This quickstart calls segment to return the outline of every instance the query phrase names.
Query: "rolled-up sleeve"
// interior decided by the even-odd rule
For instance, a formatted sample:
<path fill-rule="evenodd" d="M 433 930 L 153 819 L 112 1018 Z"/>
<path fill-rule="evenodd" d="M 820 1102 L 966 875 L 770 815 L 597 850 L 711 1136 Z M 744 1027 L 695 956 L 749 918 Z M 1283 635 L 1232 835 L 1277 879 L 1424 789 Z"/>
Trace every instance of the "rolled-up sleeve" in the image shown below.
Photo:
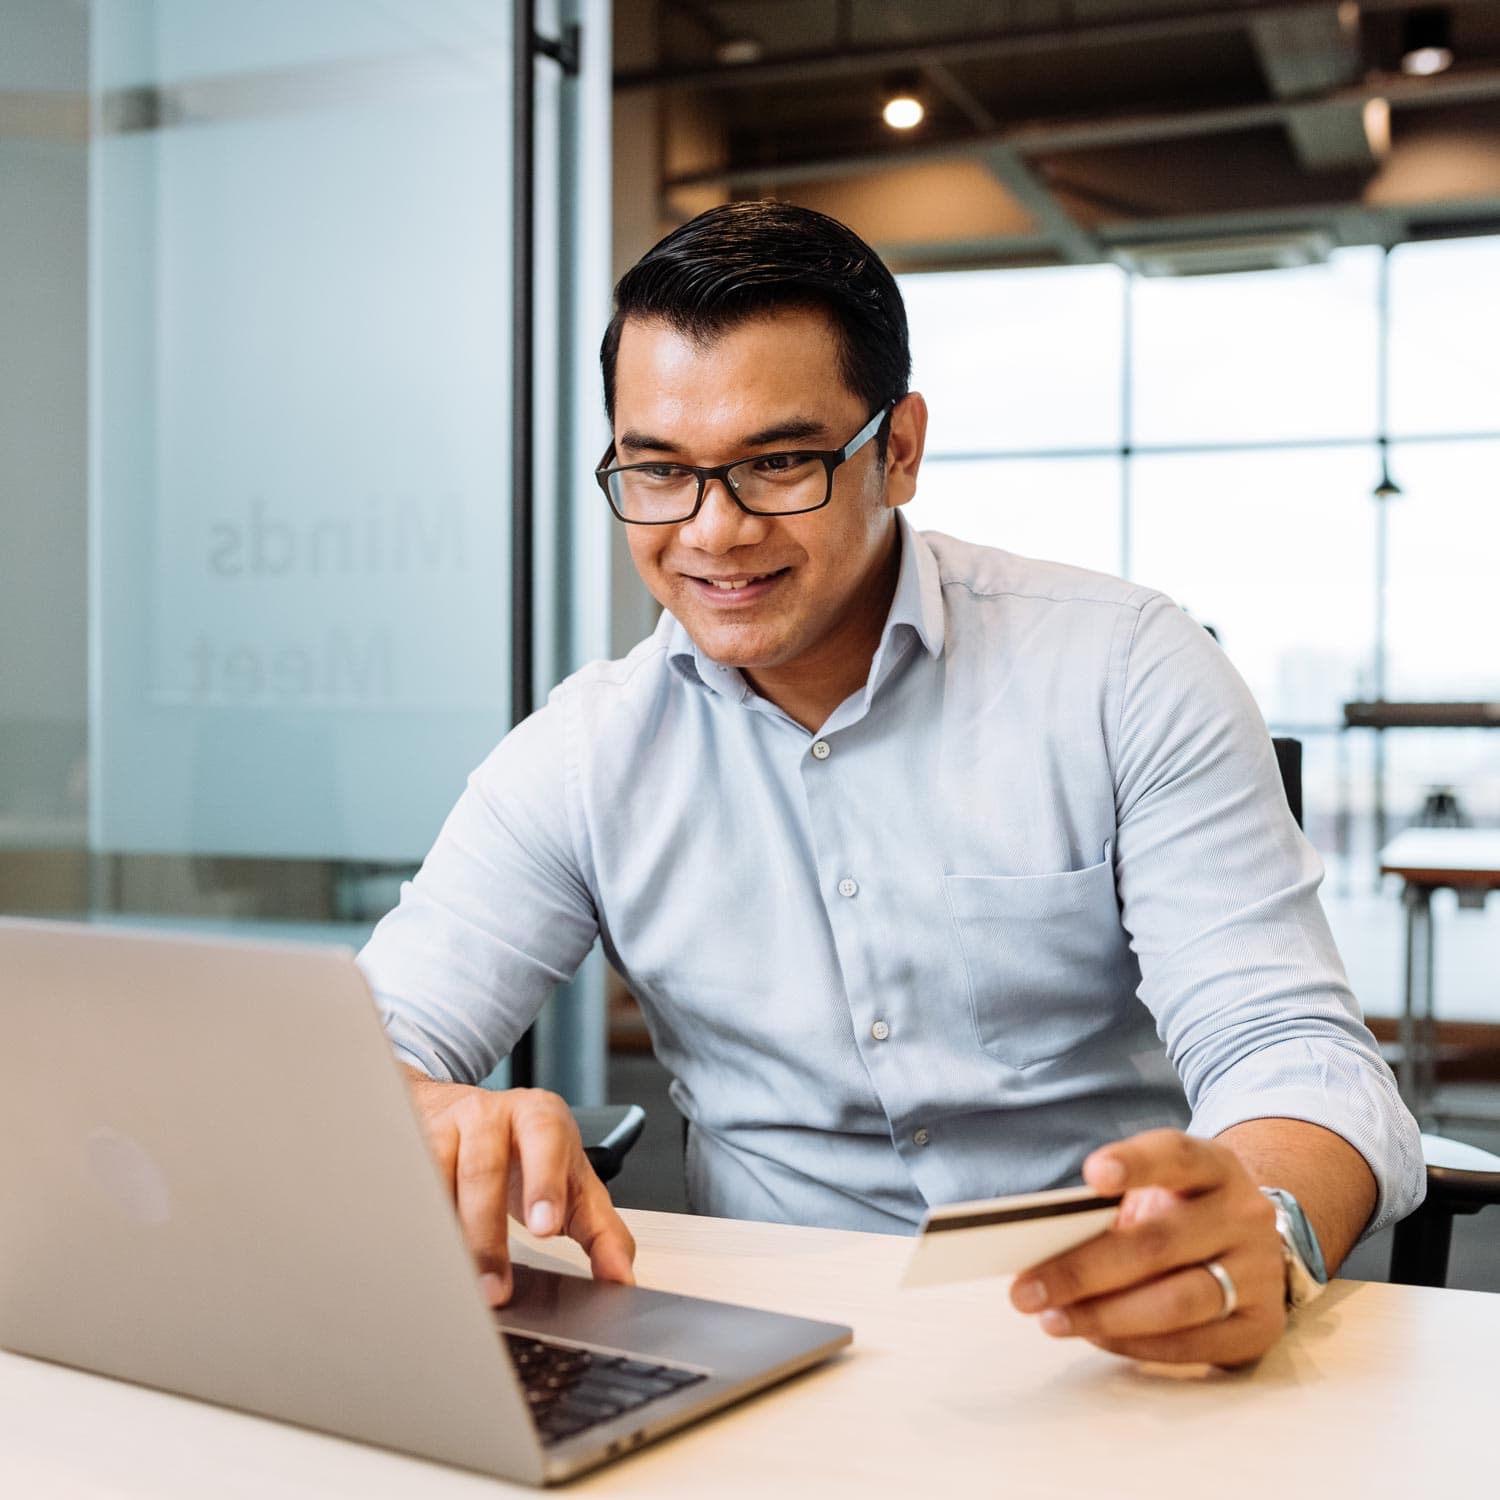
<path fill-rule="evenodd" d="M 1192 1133 L 1210 1137 L 1248 1119 L 1282 1117 L 1315 1123 L 1343 1137 L 1368 1162 L 1379 1190 L 1367 1235 L 1403 1216 L 1420 1202 L 1425 1182 L 1419 1134 L 1351 992 L 1317 893 L 1324 872 L 1320 860 L 1289 814 L 1269 736 L 1248 690 L 1212 637 L 1168 600 L 1155 598 L 1140 610 L 1129 649 L 1117 733 L 1117 877 L 1123 920 L 1142 968 L 1141 998 L 1151 1011 L 1192 1110 Z"/>
<path fill-rule="evenodd" d="M 561 692 L 544 708 L 513 730 L 473 774 L 416 876 L 402 887 L 400 902 L 380 923 L 357 959 L 377 998 L 385 1028 L 399 1057 L 434 1077 L 477 1084 L 507 1055 L 555 987 L 573 977 L 599 930 L 595 905 L 580 868 L 569 818 L 569 739 Z"/>

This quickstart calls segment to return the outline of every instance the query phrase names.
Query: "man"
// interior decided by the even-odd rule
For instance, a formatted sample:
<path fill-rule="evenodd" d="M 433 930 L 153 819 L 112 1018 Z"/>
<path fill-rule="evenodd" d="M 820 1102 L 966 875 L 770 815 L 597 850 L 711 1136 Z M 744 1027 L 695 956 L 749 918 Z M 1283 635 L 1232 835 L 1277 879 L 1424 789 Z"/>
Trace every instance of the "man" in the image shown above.
<path fill-rule="evenodd" d="M 905 316 L 896 284 L 870 248 L 832 219 L 774 202 L 714 209 L 666 238 L 621 280 L 601 359 L 614 443 L 599 476 L 644 582 L 665 609 L 659 629 L 621 662 L 593 664 L 568 680 L 479 767 L 419 874 L 361 955 L 493 1299 L 509 1295 L 504 1211 L 583 1243 L 597 1275 L 629 1280 L 633 1245 L 554 1096 L 475 1089 L 598 936 L 639 999 L 690 1130 L 687 1170 L 692 1204 L 703 1213 L 902 1231 L 931 1204 L 1076 1182 L 1127 1195 L 1115 1230 L 1015 1281 L 1012 1300 L 1055 1336 L 1079 1335 L 1129 1357 L 1238 1363 L 1263 1353 L 1284 1327 L 1291 1269 L 1279 1233 L 1305 1215 L 1333 1266 L 1362 1232 L 1408 1212 L 1421 1192 L 1417 1133 L 1354 1006 L 1315 894 L 1321 867 L 1290 819 L 1263 722 L 1214 641 L 1164 597 L 1126 582 L 914 532 L 898 511 L 916 492 L 927 408 L 911 390 Z"/>

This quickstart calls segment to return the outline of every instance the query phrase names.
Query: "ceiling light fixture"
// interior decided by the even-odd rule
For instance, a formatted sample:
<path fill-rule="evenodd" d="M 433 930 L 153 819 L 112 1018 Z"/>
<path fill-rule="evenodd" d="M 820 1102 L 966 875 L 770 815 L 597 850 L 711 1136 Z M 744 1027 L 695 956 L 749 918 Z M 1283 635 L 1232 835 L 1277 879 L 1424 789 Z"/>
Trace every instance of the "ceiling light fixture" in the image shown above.
<path fill-rule="evenodd" d="M 1384 501 L 1403 497 L 1404 491 L 1391 477 L 1385 451 L 1382 446 L 1380 478 L 1372 493 L 1374 498 Z"/>
<path fill-rule="evenodd" d="M 1410 76 L 1431 76 L 1445 71 L 1453 64 L 1454 58 L 1451 42 L 1451 14 L 1447 7 L 1425 7 L 1408 13 L 1403 21 L 1401 71 Z"/>
<path fill-rule="evenodd" d="M 760 61 L 764 53 L 764 48 L 758 39 L 748 36 L 731 36 L 720 40 L 714 47 L 714 55 L 717 62 L 725 66 L 744 66 Z"/>
<path fill-rule="evenodd" d="M 919 93 L 915 75 L 908 75 L 892 81 L 882 112 L 882 117 L 887 126 L 896 130 L 909 130 L 920 124 L 925 116 L 925 108 Z"/>

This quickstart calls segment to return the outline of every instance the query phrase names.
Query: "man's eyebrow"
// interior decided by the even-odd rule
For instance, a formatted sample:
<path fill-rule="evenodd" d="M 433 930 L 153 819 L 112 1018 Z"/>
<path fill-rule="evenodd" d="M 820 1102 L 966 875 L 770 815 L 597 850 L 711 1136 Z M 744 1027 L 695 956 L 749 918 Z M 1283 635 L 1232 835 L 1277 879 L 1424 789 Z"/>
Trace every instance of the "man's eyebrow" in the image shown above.
<path fill-rule="evenodd" d="M 741 440 L 741 445 L 746 448 L 762 448 L 776 443 L 793 442 L 827 435 L 829 430 L 826 424 L 809 418 L 788 420 L 748 435 Z"/>
<path fill-rule="evenodd" d="M 744 436 L 734 446 L 740 450 L 763 449 L 773 444 L 799 442 L 811 438 L 826 437 L 830 431 L 826 424 L 810 418 L 792 418 Z M 679 445 L 665 438 L 645 432 L 630 430 L 621 435 L 617 443 L 617 450 L 630 453 L 651 452 L 678 455 L 684 451 Z"/>
<path fill-rule="evenodd" d="M 677 454 L 683 451 L 669 440 L 646 433 L 630 430 L 621 435 L 616 444 L 617 450 L 635 452 L 645 451 Z"/>

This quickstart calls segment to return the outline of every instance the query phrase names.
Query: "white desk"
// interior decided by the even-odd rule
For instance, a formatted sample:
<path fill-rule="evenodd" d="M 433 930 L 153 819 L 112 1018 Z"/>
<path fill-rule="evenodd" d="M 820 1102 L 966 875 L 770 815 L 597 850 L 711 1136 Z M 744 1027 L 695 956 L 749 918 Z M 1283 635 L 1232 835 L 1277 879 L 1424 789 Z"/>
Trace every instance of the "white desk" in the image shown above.
<path fill-rule="evenodd" d="M 1495 1362 L 1500 1355 L 1500 1296 L 1339 1281 L 1259 1367 L 1249 1372 L 1150 1373 L 1073 1341 L 1051 1341 L 1008 1307 L 1002 1282 L 901 1293 L 893 1286 L 907 1247 L 902 1238 L 745 1224 L 639 1212 L 626 1214 L 640 1242 L 639 1277 L 647 1284 L 850 1322 L 856 1344 L 838 1361 L 581 1481 L 561 1492 L 704 1500 L 801 1500 L 805 1497 L 1130 1497 L 1408 1497 L 1490 1494 Z M 535 1493 L 449 1469 L 0 1353 L 0 1495 L 17 1500 L 194 1500 L 293 1496 L 446 1500 Z"/>

